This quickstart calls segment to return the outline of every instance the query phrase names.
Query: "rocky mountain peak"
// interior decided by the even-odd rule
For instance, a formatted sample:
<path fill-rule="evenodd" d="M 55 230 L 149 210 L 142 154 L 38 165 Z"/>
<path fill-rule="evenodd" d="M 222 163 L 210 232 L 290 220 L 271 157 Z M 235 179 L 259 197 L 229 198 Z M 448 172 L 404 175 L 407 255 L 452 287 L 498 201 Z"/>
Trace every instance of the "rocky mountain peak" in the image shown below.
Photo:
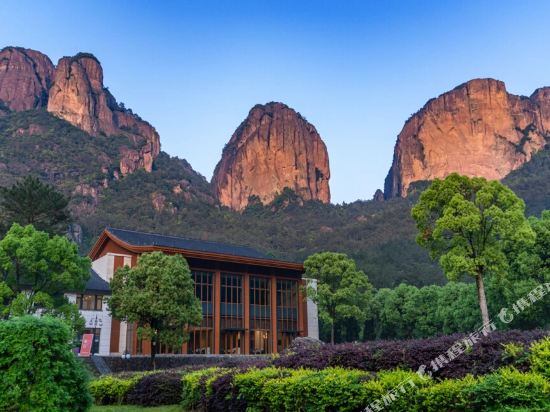
<path fill-rule="evenodd" d="M 120 169 L 123 175 L 130 173 L 140 168 L 151 171 L 153 162 L 160 152 L 160 139 L 158 134 L 152 126 L 130 111 L 121 106 L 103 84 L 103 71 L 99 60 L 90 53 L 80 53 L 72 57 L 64 57 L 59 60 L 49 94 L 48 111 L 93 135 L 126 135 L 140 148 L 121 148 L 121 160 Z"/>
<path fill-rule="evenodd" d="M 384 193 L 386 198 L 406 195 L 411 183 L 442 178 L 453 172 L 469 176 L 480 176 L 489 179 L 501 179 L 530 159 L 533 154 L 545 146 L 550 132 L 550 92 L 548 88 L 538 89 L 531 97 L 519 96 L 508 93 L 504 82 L 492 79 L 473 79 L 427 102 L 423 108 L 408 119 L 398 137 L 394 152 L 393 164 L 386 179 Z"/>
<path fill-rule="evenodd" d="M 44 107 L 47 105 L 48 93 L 53 76 L 54 66 L 51 61 L 46 55 L 34 50 L 11 46 L 0 49 L 0 102 L 6 107 L 14 111 L 22 111 Z"/>
<path fill-rule="evenodd" d="M 327 149 L 315 127 L 296 111 L 281 102 L 271 102 L 264 105 L 256 105 L 250 111 L 247 117 L 235 131 L 222 153 L 222 158 L 216 167 L 212 181 L 213 188 L 220 203 L 236 210 L 241 210 L 246 207 L 251 196 L 256 196 L 264 203 L 269 203 L 286 188 L 290 188 L 304 200 L 319 200 L 326 203 L 330 202 L 330 191 L 329 186 L 330 170 Z"/>

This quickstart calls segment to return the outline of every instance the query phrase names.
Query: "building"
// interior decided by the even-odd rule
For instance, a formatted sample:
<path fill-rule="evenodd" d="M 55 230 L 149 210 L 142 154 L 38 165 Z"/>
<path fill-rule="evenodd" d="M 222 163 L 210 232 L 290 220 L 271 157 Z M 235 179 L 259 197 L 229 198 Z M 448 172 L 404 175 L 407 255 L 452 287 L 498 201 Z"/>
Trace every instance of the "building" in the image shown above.
<path fill-rule="evenodd" d="M 275 259 L 249 247 L 111 228 L 106 228 L 89 253 L 93 270 L 85 292 L 71 297 L 79 306 L 86 321 L 87 332 L 95 334 L 94 348 L 100 355 L 115 355 L 127 352 L 134 354 L 151 354 L 150 342 L 138 340 L 135 326 L 110 317 L 104 297 L 109 294 L 108 283 L 117 269 L 125 265 L 134 266 L 142 253 L 156 251 L 173 254 L 181 254 L 189 264 L 195 284 L 195 294 L 202 301 L 203 317 L 201 325 L 190 330 L 190 340 L 177 350 L 161 345 L 159 353 L 216 354 L 266 354 L 281 352 L 298 336 L 318 337 L 317 307 L 303 297 L 303 265 Z"/>

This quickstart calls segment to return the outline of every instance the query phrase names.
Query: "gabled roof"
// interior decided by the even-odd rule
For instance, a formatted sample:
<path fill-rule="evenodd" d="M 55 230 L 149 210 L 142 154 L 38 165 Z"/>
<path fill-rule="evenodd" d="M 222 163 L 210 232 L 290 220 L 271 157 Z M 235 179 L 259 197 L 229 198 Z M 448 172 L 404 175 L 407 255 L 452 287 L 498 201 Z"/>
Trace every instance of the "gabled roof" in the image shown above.
<path fill-rule="evenodd" d="M 303 265 L 299 263 L 283 261 L 274 258 L 251 247 L 225 243 L 156 234 L 108 227 L 103 232 L 91 250 L 89 255 L 92 259 L 96 259 L 104 242 L 109 238 L 127 250 L 138 253 L 158 250 L 168 252 L 178 252 L 187 257 L 207 259 L 256 265 L 269 266 L 294 270 L 303 271 Z"/>
<path fill-rule="evenodd" d="M 109 283 L 103 279 L 92 269 L 90 269 L 90 277 L 86 283 L 85 292 L 95 292 L 101 294 L 110 294 L 111 289 Z"/>
<path fill-rule="evenodd" d="M 178 249 L 199 251 L 213 253 L 262 259 L 273 259 L 267 255 L 250 247 L 209 241 L 200 240 L 171 236 L 141 232 L 112 228 L 105 229 L 122 241 L 135 246 L 157 246 Z"/>

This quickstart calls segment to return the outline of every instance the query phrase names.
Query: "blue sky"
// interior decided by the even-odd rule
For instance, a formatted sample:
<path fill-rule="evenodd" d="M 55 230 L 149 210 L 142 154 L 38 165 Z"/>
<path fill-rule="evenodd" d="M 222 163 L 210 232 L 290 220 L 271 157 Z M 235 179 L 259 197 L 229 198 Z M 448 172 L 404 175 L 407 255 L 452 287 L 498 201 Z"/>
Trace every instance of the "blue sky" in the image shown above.
<path fill-rule="evenodd" d="M 49 55 L 55 64 L 60 57 L 83 51 L 94 53 L 102 63 L 106 85 L 117 98 L 154 125 L 160 133 L 163 150 L 188 160 L 197 171 L 210 178 L 224 145 L 253 105 L 270 101 L 282 101 L 300 112 L 316 126 L 328 147 L 332 171 L 331 188 L 334 202 L 338 203 L 370 198 L 377 188 L 381 188 L 391 162 L 395 140 L 405 120 L 429 99 L 472 78 L 491 77 L 505 81 L 511 93 L 530 95 L 537 87 L 550 85 L 550 2 L 546 1 L 301 1 L 116 1 L 51 1 L 1 0 L 0 5 L 0 46 L 13 45 L 37 49 Z"/>

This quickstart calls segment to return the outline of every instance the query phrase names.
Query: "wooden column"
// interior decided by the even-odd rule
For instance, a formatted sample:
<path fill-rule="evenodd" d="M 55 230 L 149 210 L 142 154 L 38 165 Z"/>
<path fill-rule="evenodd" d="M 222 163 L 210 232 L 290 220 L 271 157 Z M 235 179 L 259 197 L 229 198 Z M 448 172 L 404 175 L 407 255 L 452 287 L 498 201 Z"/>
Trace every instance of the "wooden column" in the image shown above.
<path fill-rule="evenodd" d="M 304 324 L 304 304 L 303 306 L 304 294 L 302 289 L 304 286 L 304 282 L 299 280 L 298 285 L 298 302 L 297 306 L 298 324 L 299 336 L 306 336 L 307 332 L 305 331 Z"/>
<path fill-rule="evenodd" d="M 301 302 L 302 313 L 303 325 L 304 330 L 302 336 L 308 336 L 309 331 L 308 330 L 308 315 L 307 308 L 308 310 L 307 303 L 307 290 L 306 288 L 306 293 L 303 293 L 303 302 Z M 307 287 L 307 280 L 303 280 L 304 287 Z"/>
<path fill-rule="evenodd" d="M 250 310 L 249 312 L 250 304 L 249 299 L 250 295 L 249 290 L 249 274 L 244 272 L 243 277 L 243 289 L 242 287 L 243 295 L 243 304 L 244 308 L 243 312 L 244 320 L 244 354 L 250 354 Z"/>
<path fill-rule="evenodd" d="M 214 274 L 213 282 L 214 292 L 214 341 L 214 354 L 220 354 L 220 338 L 221 340 L 220 327 L 221 313 L 220 309 L 221 293 L 221 273 L 217 270 Z"/>
<path fill-rule="evenodd" d="M 270 279 L 271 309 L 271 327 L 272 349 L 272 353 L 278 353 L 277 344 L 277 287 L 276 278 L 272 275 Z"/>

